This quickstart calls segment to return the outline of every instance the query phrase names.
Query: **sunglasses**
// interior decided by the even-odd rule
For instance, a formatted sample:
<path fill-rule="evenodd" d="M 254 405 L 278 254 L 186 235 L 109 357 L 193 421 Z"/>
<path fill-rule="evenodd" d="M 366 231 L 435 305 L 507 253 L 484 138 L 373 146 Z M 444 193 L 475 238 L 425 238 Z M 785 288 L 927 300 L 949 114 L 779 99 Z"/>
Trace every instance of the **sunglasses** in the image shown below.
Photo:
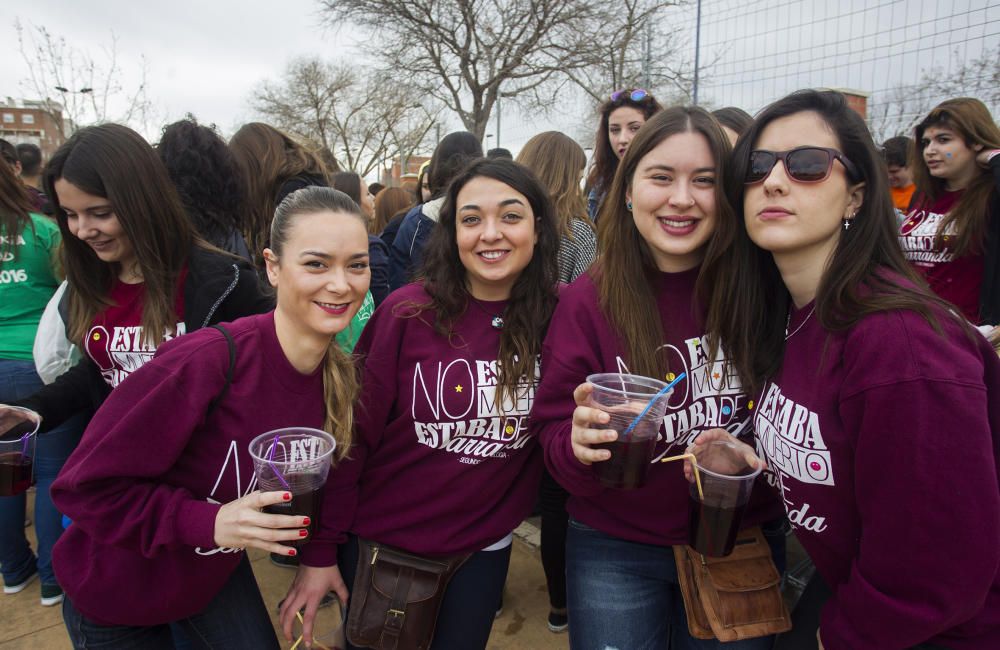
<path fill-rule="evenodd" d="M 804 146 L 786 151 L 753 150 L 750 155 L 750 162 L 744 182 L 748 185 L 759 183 L 765 180 L 779 160 L 783 162 L 788 175 L 792 180 L 802 183 L 816 183 L 826 180 L 831 173 L 834 160 L 840 161 L 851 180 L 860 180 L 861 176 L 855 165 L 836 149 L 811 146 Z"/>
<path fill-rule="evenodd" d="M 623 89 L 613 92 L 610 96 L 611 102 L 617 102 L 621 100 L 625 97 L 627 97 L 633 101 L 638 102 L 649 96 L 649 93 L 644 89 L 637 88 L 629 90 Z"/>

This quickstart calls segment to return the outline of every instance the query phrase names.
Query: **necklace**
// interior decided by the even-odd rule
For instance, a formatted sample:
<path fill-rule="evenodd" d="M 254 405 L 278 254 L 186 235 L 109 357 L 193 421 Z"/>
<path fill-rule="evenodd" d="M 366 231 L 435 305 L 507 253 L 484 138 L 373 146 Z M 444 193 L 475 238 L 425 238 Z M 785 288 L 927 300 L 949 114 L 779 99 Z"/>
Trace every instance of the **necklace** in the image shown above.
<path fill-rule="evenodd" d="M 502 330 L 504 326 L 504 320 L 501 314 L 492 314 L 476 299 L 470 295 L 468 300 L 487 315 L 492 317 L 491 322 L 491 328 L 498 330 Z"/>
<path fill-rule="evenodd" d="M 796 334 L 806 323 L 813 314 L 816 308 L 815 304 L 803 321 L 797 326 L 795 330 L 789 333 L 788 329 L 790 325 L 791 310 L 790 308 L 786 319 L 785 337 L 784 338 L 786 341 Z"/>

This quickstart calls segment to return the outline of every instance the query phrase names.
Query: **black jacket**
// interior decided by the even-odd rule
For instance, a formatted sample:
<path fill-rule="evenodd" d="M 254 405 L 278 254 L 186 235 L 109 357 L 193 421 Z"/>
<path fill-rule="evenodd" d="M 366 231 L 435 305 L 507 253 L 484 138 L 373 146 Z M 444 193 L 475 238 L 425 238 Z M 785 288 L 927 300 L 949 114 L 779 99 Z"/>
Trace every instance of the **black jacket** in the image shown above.
<path fill-rule="evenodd" d="M 263 292 L 254 271 L 245 260 L 237 259 L 196 246 L 189 257 L 187 275 L 183 289 L 184 319 L 187 333 L 212 324 L 231 321 L 244 316 L 265 312 L 274 308 L 274 299 Z M 97 409 L 107 397 L 111 390 L 97 366 L 88 356 L 84 355 L 80 362 L 49 385 L 16 404 L 38 412 L 42 417 L 41 431 L 46 431 L 57 426 L 78 412 Z M 68 303 L 67 290 L 59 307 L 63 313 Z"/>
<path fill-rule="evenodd" d="M 984 245 L 984 272 L 980 298 L 980 319 L 983 324 L 1000 325 L 1000 154 L 990 160 L 990 169 L 994 177 L 996 185 L 990 199 L 988 208 L 986 237 Z"/>

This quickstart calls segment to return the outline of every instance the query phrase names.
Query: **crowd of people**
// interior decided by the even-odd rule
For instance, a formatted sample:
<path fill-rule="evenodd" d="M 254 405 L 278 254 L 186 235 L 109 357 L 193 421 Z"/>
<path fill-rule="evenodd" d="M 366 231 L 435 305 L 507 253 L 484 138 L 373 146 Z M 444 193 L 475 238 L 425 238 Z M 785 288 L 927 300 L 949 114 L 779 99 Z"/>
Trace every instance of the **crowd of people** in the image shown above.
<path fill-rule="evenodd" d="M 167 126 L 155 146 L 124 125 L 106 124 L 78 129 L 43 166 L 37 146 L 0 143 L 0 435 L 23 413 L 36 425 L 33 522 L 26 522 L 28 493 L 0 496 L 0 567 L 7 595 L 40 583 L 40 605 L 60 605 L 75 648 L 277 648 L 279 641 L 244 549 L 257 547 L 297 573 L 278 609 L 282 634 L 291 640 L 297 618 L 310 648 L 317 609 L 339 600 L 346 621 L 344 647 L 484 649 L 502 603 L 515 529 L 531 513 L 541 513 L 541 555 L 549 596 L 548 627 L 578 649 L 983 649 L 1000 647 L 1000 132 L 984 103 L 963 97 L 941 102 L 909 133 L 877 146 L 863 120 L 838 92 L 802 90 L 749 115 L 738 108 L 662 107 L 649 90 L 615 90 L 600 107 L 593 158 L 563 132 L 540 132 L 513 157 L 463 130 L 443 137 L 411 187 L 383 187 L 339 166 L 334 157 L 263 123 L 247 123 L 228 140 L 191 117 Z M 786 573 L 786 537 L 793 532 L 817 569 L 786 623 L 731 639 L 699 633 L 679 550 L 691 542 L 690 490 L 701 485 L 696 464 L 658 462 L 723 444 L 761 472 L 738 528 L 761 530 L 766 564 Z M 289 426 L 325 431 L 337 443 L 318 518 L 274 512 L 293 492 L 258 489 L 250 440 Z M 614 413 L 595 400 L 592 375 L 632 374 L 672 385 L 640 485 L 611 488 L 598 472 L 624 452 L 627 431 L 608 425 Z M 27 523 L 36 526 L 37 549 L 28 543 Z"/>

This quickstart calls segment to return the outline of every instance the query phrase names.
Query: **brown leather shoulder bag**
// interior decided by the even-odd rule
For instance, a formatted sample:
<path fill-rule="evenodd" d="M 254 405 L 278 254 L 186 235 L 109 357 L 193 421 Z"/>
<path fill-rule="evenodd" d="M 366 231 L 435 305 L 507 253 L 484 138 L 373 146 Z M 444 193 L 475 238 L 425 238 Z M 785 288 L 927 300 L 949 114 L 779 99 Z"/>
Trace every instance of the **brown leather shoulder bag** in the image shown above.
<path fill-rule="evenodd" d="M 688 546 L 673 546 L 680 587 L 684 600 L 690 634 L 696 638 L 705 639 L 716 638 L 720 641 L 727 642 L 779 633 L 791 629 L 791 621 L 780 592 L 780 577 L 771 557 L 770 549 L 759 526 L 739 532 L 733 553 L 723 558 L 707 558 Z"/>
<path fill-rule="evenodd" d="M 380 650 L 427 650 L 431 644 L 445 590 L 452 576 L 472 554 L 465 554 L 441 558 L 429 558 L 416 555 L 388 545 L 358 538 L 359 554 L 357 570 L 350 599 L 347 626 L 347 637 L 352 645 Z"/>

